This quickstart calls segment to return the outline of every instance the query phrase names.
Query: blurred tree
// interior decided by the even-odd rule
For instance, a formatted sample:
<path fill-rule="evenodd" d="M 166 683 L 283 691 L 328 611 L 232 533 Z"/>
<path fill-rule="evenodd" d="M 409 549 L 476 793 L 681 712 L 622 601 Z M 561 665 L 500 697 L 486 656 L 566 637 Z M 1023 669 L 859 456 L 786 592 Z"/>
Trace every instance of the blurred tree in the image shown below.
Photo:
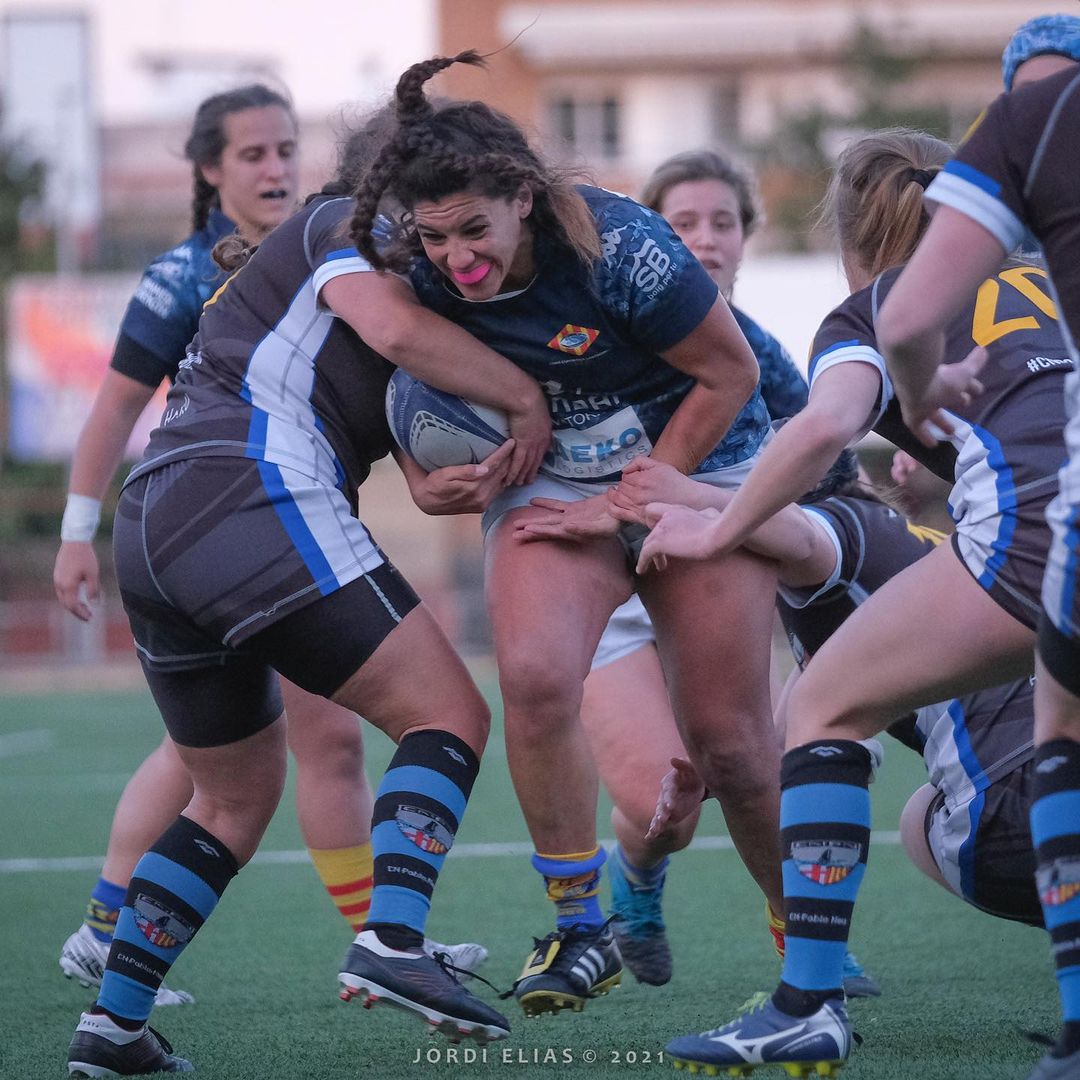
<path fill-rule="evenodd" d="M 46 170 L 43 162 L 31 156 L 20 141 L 0 141 L 0 277 L 6 277 L 17 271 L 29 269 L 46 269 L 44 264 L 52 261 L 51 243 L 27 246 L 22 241 L 27 209 L 40 202 L 44 188 Z"/>
<path fill-rule="evenodd" d="M 946 106 L 921 107 L 907 103 L 903 92 L 913 76 L 933 55 L 897 53 L 881 35 L 865 24 L 858 27 L 848 45 L 844 62 L 855 107 L 841 114 L 817 106 L 783 114 L 769 142 L 752 149 L 762 178 L 762 188 L 772 226 L 783 234 L 782 245 L 791 250 L 810 250 L 822 244 L 813 227 L 816 208 L 821 202 L 839 145 L 864 132 L 894 126 L 912 127 L 948 139 L 954 125 Z"/>

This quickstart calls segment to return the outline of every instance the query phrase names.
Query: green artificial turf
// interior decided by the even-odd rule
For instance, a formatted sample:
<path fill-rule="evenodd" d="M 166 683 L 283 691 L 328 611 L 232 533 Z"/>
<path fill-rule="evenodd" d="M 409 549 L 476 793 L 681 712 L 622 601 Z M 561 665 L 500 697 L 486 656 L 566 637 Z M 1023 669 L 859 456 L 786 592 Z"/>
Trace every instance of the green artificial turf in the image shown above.
<path fill-rule="evenodd" d="M 206 1080 L 484 1076 L 522 1077 L 672 1075 L 660 1056 L 668 1038 L 725 1021 L 753 991 L 772 988 L 780 970 L 765 926 L 762 900 L 732 850 L 690 850 L 673 859 L 664 903 L 676 972 L 665 988 L 641 987 L 628 973 L 615 993 L 590 1003 L 584 1013 L 525 1020 L 511 1001 L 502 1005 L 514 1027 L 510 1039 L 474 1060 L 427 1036 L 421 1022 L 381 1006 L 369 1011 L 337 1000 L 335 973 L 351 936 L 307 864 L 254 863 L 231 885 L 214 915 L 170 975 L 169 984 L 195 993 L 197 1005 L 157 1010 L 153 1021 Z M 145 693 L 81 693 L 0 697 L 0 876 L 0 906 L 5 926 L 0 949 L 0 992 L 6 1026 L 0 1042 L 0 1078 L 63 1077 L 67 1040 L 92 993 L 62 978 L 56 961 L 61 943 L 78 925 L 96 868 L 15 870 L 11 860 L 101 856 L 114 804 L 128 775 L 162 735 L 154 708 Z M 852 1016 L 865 1042 L 844 1073 L 851 1080 L 1022 1080 L 1040 1052 L 1021 1035 L 1023 1030 L 1055 1031 L 1059 1008 L 1044 934 L 993 919 L 967 907 L 919 875 L 895 843 L 875 845 L 856 915 L 852 948 L 885 988 L 883 998 L 853 1002 Z M 497 720 L 467 818 L 440 881 L 428 930 L 441 941 L 480 940 L 492 951 L 483 973 L 500 987 L 510 986 L 535 936 L 550 930 L 552 913 L 525 855 L 479 855 L 469 845 L 528 840 L 508 779 Z M 925 778 L 919 759 L 893 742 L 873 793 L 875 830 L 896 830 L 903 801 Z M 297 851 L 302 845 L 288 793 L 263 842 L 265 852 Z M 373 781 L 389 759 L 390 743 L 374 731 L 366 740 Z M 725 830 L 714 805 L 703 815 L 699 836 L 718 836 Z M 611 836 L 604 805 L 599 833 Z M 784 1077 L 777 1068 L 754 1075 Z"/>

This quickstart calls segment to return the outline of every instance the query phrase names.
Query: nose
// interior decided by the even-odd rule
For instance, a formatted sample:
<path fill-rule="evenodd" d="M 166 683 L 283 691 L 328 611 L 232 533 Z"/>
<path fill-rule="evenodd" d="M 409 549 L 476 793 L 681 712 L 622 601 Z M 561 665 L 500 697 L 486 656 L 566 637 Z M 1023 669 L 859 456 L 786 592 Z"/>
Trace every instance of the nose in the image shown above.
<path fill-rule="evenodd" d="M 265 169 L 265 174 L 268 179 L 277 181 L 283 179 L 288 175 L 289 167 L 289 159 L 285 158 L 279 151 L 272 151 L 264 157 Z"/>
<path fill-rule="evenodd" d="M 458 237 L 449 241 L 447 252 L 447 264 L 451 270 L 464 271 L 471 268 L 475 260 L 473 251 L 470 244 Z"/>

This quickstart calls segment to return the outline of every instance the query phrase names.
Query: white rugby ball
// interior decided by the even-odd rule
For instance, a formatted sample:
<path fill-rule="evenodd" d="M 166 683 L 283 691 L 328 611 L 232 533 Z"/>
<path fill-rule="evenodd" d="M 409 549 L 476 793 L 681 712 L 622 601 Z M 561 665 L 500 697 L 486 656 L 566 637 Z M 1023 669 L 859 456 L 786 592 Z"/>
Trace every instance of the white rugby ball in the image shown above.
<path fill-rule="evenodd" d="M 390 430 L 397 444 L 427 472 L 449 466 L 478 463 L 488 456 L 509 437 L 509 427 L 505 413 L 436 389 L 398 368 L 389 380 L 386 397 L 386 412 Z"/>

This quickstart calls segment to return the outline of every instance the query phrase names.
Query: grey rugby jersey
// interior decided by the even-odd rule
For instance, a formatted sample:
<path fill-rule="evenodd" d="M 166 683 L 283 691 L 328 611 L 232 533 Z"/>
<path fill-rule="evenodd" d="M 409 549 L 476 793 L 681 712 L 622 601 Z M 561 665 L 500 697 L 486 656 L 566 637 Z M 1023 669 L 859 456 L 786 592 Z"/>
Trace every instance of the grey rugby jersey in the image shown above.
<path fill-rule="evenodd" d="M 341 489 L 356 512 L 356 489 L 367 476 L 372 462 L 386 455 L 393 445 L 384 415 L 385 388 L 393 366 L 363 343 L 350 327 L 321 304 L 318 291 L 333 277 L 361 269 L 359 256 L 346 238 L 352 200 L 320 196 L 270 234 L 246 265 L 226 281 L 206 305 L 196 335 L 168 397 L 161 425 L 153 432 L 145 455 L 128 480 L 176 459 L 204 456 L 243 456 L 290 468 L 318 484 Z"/>

